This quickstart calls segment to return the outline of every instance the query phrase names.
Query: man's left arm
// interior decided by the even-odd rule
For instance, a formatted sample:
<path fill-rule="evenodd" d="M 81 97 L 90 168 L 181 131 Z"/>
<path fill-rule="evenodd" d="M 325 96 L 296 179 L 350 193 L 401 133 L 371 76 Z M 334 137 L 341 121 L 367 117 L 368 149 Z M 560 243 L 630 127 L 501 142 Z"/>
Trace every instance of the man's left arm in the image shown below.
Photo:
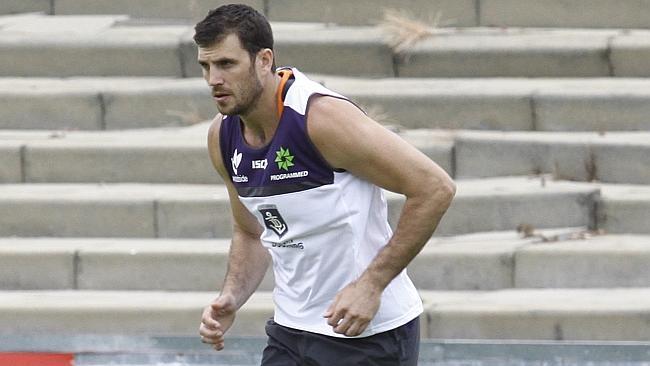
<path fill-rule="evenodd" d="M 429 239 L 449 206 L 455 193 L 455 184 L 444 170 L 414 147 L 364 114 L 350 102 L 330 97 L 318 97 L 311 101 L 308 117 L 308 135 L 330 166 L 343 169 L 382 188 L 406 195 L 406 200 L 393 236 L 357 280 L 340 291 L 324 315 L 335 332 L 349 336 L 357 336 L 363 332 L 378 310 L 383 290 L 410 262 L 420 251 Z"/>

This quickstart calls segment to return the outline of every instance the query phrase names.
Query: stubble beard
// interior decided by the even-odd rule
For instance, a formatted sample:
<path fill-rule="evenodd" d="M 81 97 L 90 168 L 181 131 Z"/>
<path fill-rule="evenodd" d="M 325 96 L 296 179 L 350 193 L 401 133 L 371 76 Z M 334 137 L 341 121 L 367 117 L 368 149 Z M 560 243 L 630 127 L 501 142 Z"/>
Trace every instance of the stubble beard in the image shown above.
<path fill-rule="evenodd" d="M 245 115 L 255 108 L 263 91 L 263 87 L 261 82 L 258 78 L 253 66 L 250 69 L 249 77 L 240 89 L 241 95 L 241 101 L 237 103 L 231 108 L 222 108 L 217 106 L 221 114 L 226 115 Z"/>

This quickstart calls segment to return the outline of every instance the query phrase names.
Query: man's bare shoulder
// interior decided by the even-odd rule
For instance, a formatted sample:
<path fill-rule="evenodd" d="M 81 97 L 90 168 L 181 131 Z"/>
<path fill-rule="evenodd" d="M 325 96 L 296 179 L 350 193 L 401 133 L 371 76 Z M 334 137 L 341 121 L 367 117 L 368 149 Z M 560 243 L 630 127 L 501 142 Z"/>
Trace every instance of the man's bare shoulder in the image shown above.
<path fill-rule="evenodd" d="M 319 119 L 323 118 L 328 119 L 337 119 L 335 118 L 331 118 L 341 114 L 350 116 L 350 112 L 353 112 L 351 117 L 356 115 L 357 116 L 363 115 L 363 112 L 354 103 L 349 100 L 329 95 L 317 95 L 309 100 L 309 110 L 308 119 Z"/>
<path fill-rule="evenodd" d="M 370 122 L 367 116 L 354 104 L 349 100 L 326 95 L 321 95 L 311 99 L 309 103 L 309 110 L 307 115 L 308 133 L 310 137 L 316 139 L 325 138 L 330 140 L 330 143 L 336 143 L 341 138 L 346 138 L 350 137 L 349 133 L 356 131 L 359 127 L 363 127 L 366 123 Z"/>
<path fill-rule="evenodd" d="M 225 169 L 223 165 L 220 148 L 220 141 L 219 137 L 221 124 L 223 120 L 223 115 L 219 113 L 215 117 L 212 121 L 209 128 L 208 133 L 208 149 L 211 160 L 213 165 L 222 177 L 226 175 Z"/>

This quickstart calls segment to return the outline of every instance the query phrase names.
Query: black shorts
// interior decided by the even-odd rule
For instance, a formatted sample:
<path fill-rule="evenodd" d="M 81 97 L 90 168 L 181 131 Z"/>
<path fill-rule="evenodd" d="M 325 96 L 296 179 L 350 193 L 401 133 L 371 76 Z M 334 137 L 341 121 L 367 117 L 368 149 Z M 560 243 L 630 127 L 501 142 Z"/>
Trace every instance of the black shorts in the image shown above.
<path fill-rule="evenodd" d="M 272 319 L 268 321 L 265 329 L 268 336 L 268 342 L 263 354 L 261 366 L 417 366 L 420 338 L 419 317 L 406 324 L 395 329 L 362 338 L 344 338 L 332 337 L 285 327 L 275 323 Z"/>

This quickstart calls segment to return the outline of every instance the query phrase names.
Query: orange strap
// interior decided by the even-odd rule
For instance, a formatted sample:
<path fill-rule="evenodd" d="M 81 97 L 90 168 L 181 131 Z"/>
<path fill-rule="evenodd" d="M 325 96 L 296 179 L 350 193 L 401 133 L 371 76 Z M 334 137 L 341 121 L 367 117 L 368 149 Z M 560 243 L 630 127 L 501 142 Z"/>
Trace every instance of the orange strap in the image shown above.
<path fill-rule="evenodd" d="M 284 87 L 286 83 L 292 75 L 292 71 L 286 69 L 284 70 L 280 70 L 278 73 L 281 77 L 280 83 L 276 92 L 278 119 L 282 115 L 284 107 L 284 103 L 282 97 Z"/>

